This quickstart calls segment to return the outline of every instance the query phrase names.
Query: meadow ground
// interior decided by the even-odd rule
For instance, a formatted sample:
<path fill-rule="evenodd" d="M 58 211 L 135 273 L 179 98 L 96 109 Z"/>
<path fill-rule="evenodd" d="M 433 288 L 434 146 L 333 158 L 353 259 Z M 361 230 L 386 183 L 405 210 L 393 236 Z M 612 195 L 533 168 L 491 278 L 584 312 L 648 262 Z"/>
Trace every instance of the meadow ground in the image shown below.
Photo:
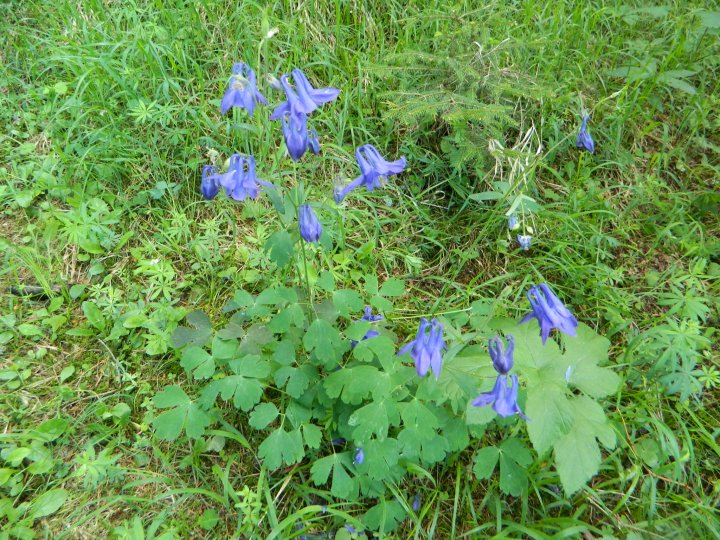
<path fill-rule="evenodd" d="M 720 43 L 720 6 L 717 2 L 525 1 L 355 0 L 327 2 L 32 0 L 0 3 L 0 243 L 4 259 L 0 277 L 0 538 L 364 538 L 466 538 L 720 538 L 720 443 L 718 325 L 720 262 Z M 303 425 L 302 455 L 269 457 L 265 428 L 280 413 L 289 426 L 302 411 L 290 382 L 301 368 L 260 387 L 263 409 L 235 395 L 236 408 L 218 401 L 211 424 L 192 436 L 196 422 L 183 420 L 186 433 L 158 421 L 162 407 L 184 402 L 163 388 L 181 388 L 192 397 L 201 379 L 224 379 L 175 347 L 203 330 L 202 310 L 215 325 L 228 320 L 227 302 L 284 286 L 301 321 L 329 295 L 340 313 L 368 300 L 384 307 L 395 332 L 374 343 L 405 344 L 415 333 L 419 316 L 439 317 L 451 342 L 444 370 L 461 363 L 470 327 L 485 316 L 517 319 L 527 312 L 526 290 L 538 282 L 549 282 L 582 324 L 611 341 L 608 369 L 620 377 L 610 393 L 576 388 L 566 398 L 598 397 L 614 442 L 597 454 L 598 473 L 578 487 L 562 473 L 562 451 L 537 453 L 540 419 L 483 420 L 470 428 L 471 440 L 438 460 L 392 463 L 388 471 L 404 467 L 402 482 L 388 476 L 360 486 L 375 495 L 360 497 L 350 458 L 334 462 L 332 486 L 318 480 L 317 456 L 355 453 L 330 440 L 342 426 L 315 406 Z M 296 164 L 288 158 L 279 123 L 269 121 L 270 106 L 220 115 L 219 104 L 235 61 L 251 65 L 271 106 L 284 99 L 264 78 L 301 68 L 316 86 L 338 87 L 341 95 L 312 114 L 323 151 Z M 279 186 L 285 200 L 265 191 L 257 200 L 203 199 L 199 191 L 202 164 L 223 162 L 234 152 L 255 155 L 260 177 Z M 358 188 L 339 206 L 332 201 L 333 180 L 355 178 L 355 148 L 370 142 L 389 158 L 406 157 L 407 168 L 373 193 Z M 285 204 L 312 192 L 326 235 L 307 255 Z M 594 154 L 574 147 L 583 111 L 589 111 Z M 507 223 L 509 213 L 520 217 L 520 232 L 533 236 L 530 250 L 521 250 Z M 275 317 L 270 327 L 294 336 L 294 323 Z M 337 346 L 318 335 L 307 351 Z M 500 467 L 482 461 L 489 447 Z M 474 343 L 486 361 L 485 339 Z"/>

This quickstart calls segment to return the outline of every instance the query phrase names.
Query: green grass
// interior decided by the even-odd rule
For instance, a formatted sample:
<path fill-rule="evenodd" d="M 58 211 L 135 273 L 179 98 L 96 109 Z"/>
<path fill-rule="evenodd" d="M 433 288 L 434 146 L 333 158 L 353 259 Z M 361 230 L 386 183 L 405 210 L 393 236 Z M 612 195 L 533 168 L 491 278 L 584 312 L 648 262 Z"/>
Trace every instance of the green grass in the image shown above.
<path fill-rule="evenodd" d="M 409 291 L 396 301 L 398 330 L 410 336 L 419 316 L 463 313 L 478 299 L 495 299 L 498 315 L 522 316 L 528 284 L 550 281 L 579 318 L 612 340 L 612 367 L 624 379 L 619 393 L 603 403 L 620 440 L 588 487 L 570 497 L 562 493 L 551 461 L 533 455 L 529 488 L 520 498 L 503 495 L 496 477 L 478 482 L 472 474 L 472 451 L 463 452 L 405 485 L 387 487 L 405 508 L 421 493 L 421 508 L 386 538 L 720 538 L 720 466 L 718 315 L 720 291 L 720 121 L 719 4 L 681 1 L 654 8 L 639 2 L 457 2 L 423 1 L 247 2 L 63 2 L 7 2 L 0 6 L 4 27 L 0 40 L 0 243 L 4 251 L 0 282 L 0 420 L 0 524 L 2 537 L 94 538 L 289 537 L 296 523 L 307 522 L 315 535 L 339 529 L 375 504 L 331 501 L 329 491 L 310 482 L 310 461 L 269 472 L 255 455 L 261 440 L 247 428 L 245 413 L 196 443 L 164 443 L 152 436 L 153 395 L 168 384 L 191 385 L 168 342 L 188 310 L 202 309 L 217 321 L 238 287 L 257 292 L 269 284 L 295 280 L 294 268 L 278 271 L 262 249 L 280 223 L 266 196 L 240 205 L 223 196 L 208 204 L 198 194 L 200 166 L 238 151 L 256 156 L 259 177 L 287 187 L 303 183 L 324 206 L 320 216 L 337 241 L 309 269 L 314 276 L 330 268 L 339 284 L 355 289 L 365 273 L 406 278 Z M 261 74 L 279 75 L 299 66 L 316 82 L 343 89 L 339 100 L 313 114 L 324 154 L 294 167 L 266 108 L 220 116 L 218 106 L 232 63 L 245 60 Z M 406 155 L 409 169 L 377 193 L 354 192 L 338 214 L 330 202 L 333 177 L 355 177 L 354 148 L 369 141 L 388 156 Z M 526 216 L 534 231 L 533 248 L 523 253 L 506 231 L 505 210 L 519 193 L 540 205 Z M 591 111 L 595 156 L 573 149 L 582 106 Z M 503 441 L 506 429 L 490 429 L 472 448 Z M 16 296 L 9 287 L 40 286 L 48 296 Z M 129 313 L 143 316 L 143 327 L 122 327 Z M 491 192 L 500 198 L 484 202 L 468 195 Z M 512 191 L 503 194 L 497 180 L 514 181 Z M 272 104 L 281 98 L 263 86 Z M 279 34 L 262 39 L 275 26 Z"/>

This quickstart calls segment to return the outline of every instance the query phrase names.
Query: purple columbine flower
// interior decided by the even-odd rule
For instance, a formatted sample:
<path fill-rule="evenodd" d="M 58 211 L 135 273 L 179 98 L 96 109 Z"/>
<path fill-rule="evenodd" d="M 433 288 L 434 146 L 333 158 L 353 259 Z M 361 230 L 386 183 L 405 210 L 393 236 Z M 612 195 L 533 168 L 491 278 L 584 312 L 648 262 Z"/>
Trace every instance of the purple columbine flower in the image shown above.
<path fill-rule="evenodd" d="M 517 240 L 519 245 L 522 250 L 526 251 L 530 249 L 531 244 L 532 240 L 532 236 L 530 235 L 517 235 Z"/>
<path fill-rule="evenodd" d="M 472 402 L 473 406 L 480 407 L 491 405 L 497 414 L 502 417 L 508 417 L 516 414 L 520 415 L 523 419 L 528 420 L 520 408 L 517 402 L 519 383 L 516 375 L 510 376 L 510 387 L 507 386 L 508 376 L 500 373 L 497 378 L 495 385 L 492 391 L 483 393 Z"/>
<path fill-rule="evenodd" d="M 376 322 L 385 318 L 381 315 L 372 315 L 372 307 L 366 306 L 364 309 L 364 314 L 362 318 L 355 322 L 365 321 L 372 322 Z M 361 340 L 362 341 L 379 336 L 381 334 L 373 329 L 369 329 Z M 359 342 L 355 340 L 351 340 L 351 347 L 354 348 Z"/>
<path fill-rule="evenodd" d="M 514 231 L 518 229 L 520 226 L 519 222 L 516 215 L 514 214 L 513 214 L 509 217 L 508 222 L 508 228 L 510 231 Z"/>
<path fill-rule="evenodd" d="M 336 99 L 341 90 L 334 88 L 323 88 L 317 89 L 313 88 L 304 73 L 298 69 L 293 69 L 292 74 L 295 85 L 295 89 L 290 86 L 287 75 L 282 75 L 280 79 L 280 83 L 286 94 L 287 100 L 275 108 L 270 117 L 271 120 L 276 120 L 281 118 L 293 110 L 307 114 L 311 113 L 323 104 Z"/>
<path fill-rule="evenodd" d="M 510 333 L 507 337 L 507 347 L 505 348 L 501 337 L 497 336 L 490 339 L 488 348 L 495 370 L 502 375 L 506 375 L 512 369 L 514 361 L 513 359 L 514 347 L 514 337 Z"/>
<path fill-rule="evenodd" d="M 542 284 L 538 286 L 532 286 L 528 292 L 527 296 L 532 308 L 532 312 L 525 316 L 520 322 L 520 324 L 526 323 L 533 318 L 537 319 L 541 329 L 542 342 L 544 345 L 553 327 L 568 335 L 576 337 L 576 329 L 578 321 L 553 292 L 547 284 Z"/>
<path fill-rule="evenodd" d="M 359 446 L 354 457 L 354 463 L 359 465 L 363 463 L 364 459 L 364 451 Z"/>
<path fill-rule="evenodd" d="M 243 156 L 239 154 L 235 154 L 230 157 L 229 169 L 226 173 L 215 175 L 218 183 L 225 188 L 227 195 L 238 201 L 242 201 L 246 198 L 257 198 L 260 190 L 260 186 L 276 188 L 274 184 L 261 180 L 256 177 L 256 168 L 254 156 Z"/>
<path fill-rule="evenodd" d="M 318 242 L 322 233 L 322 226 L 320 223 L 311 207 L 306 204 L 302 204 L 299 209 L 299 227 L 301 236 L 305 241 L 313 243 Z"/>
<path fill-rule="evenodd" d="M 420 508 L 420 498 L 419 494 L 415 494 L 412 504 L 412 508 L 414 512 L 418 512 Z"/>
<path fill-rule="evenodd" d="M 339 204 L 348 193 L 360 186 L 364 185 L 368 191 L 372 191 L 383 186 L 387 176 L 398 174 L 403 171 L 406 165 L 406 161 L 404 157 L 391 162 L 385 160 L 374 146 L 367 144 L 357 148 L 356 153 L 356 158 L 362 174 L 343 188 L 334 192 L 334 199 Z"/>
<path fill-rule="evenodd" d="M 294 110 L 290 110 L 282 118 L 282 129 L 284 138 L 289 155 L 294 161 L 298 161 L 305 153 L 309 144 L 308 139 L 307 114 Z"/>
<path fill-rule="evenodd" d="M 586 114 L 583 118 L 581 126 L 577 136 L 576 143 L 576 147 L 586 150 L 591 153 L 594 153 L 595 145 L 594 141 L 591 136 L 587 129 L 587 125 L 590 119 L 590 116 Z"/>
<path fill-rule="evenodd" d="M 308 145 L 310 149 L 315 155 L 319 155 L 321 149 L 318 137 L 317 131 L 314 129 L 308 129 Z"/>
<path fill-rule="evenodd" d="M 233 66 L 233 74 L 228 84 L 228 87 L 221 101 L 221 113 L 224 114 L 233 107 L 245 108 L 252 117 L 257 102 L 268 104 L 266 98 L 258 91 L 256 81 L 256 73 L 246 64 L 242 63 L 238 63 Z"/>
<path fill-rule="evenodd" d="M 202 177 L 200 189 L 201 193 L 205 199 L 212 200 L 217 194 L 219 192 L 220 186 L 218 179 L 218 168 L 214 165 L 204 165 L 202 172 Z"/>
<path fill-rule="evenodd" d="M 415 339 L 399 350 L 398 356 L 409 352 L 414 360 L 417 374 L 423 378 L 431 368 L 436 379 L 439 378 L 442 366 L 442 356 L 443 352 L 446 348 L 443 338 L 443 329 L 441 324 L 434 318 L 430 323 L 426 318 L 422 318 Z"/>

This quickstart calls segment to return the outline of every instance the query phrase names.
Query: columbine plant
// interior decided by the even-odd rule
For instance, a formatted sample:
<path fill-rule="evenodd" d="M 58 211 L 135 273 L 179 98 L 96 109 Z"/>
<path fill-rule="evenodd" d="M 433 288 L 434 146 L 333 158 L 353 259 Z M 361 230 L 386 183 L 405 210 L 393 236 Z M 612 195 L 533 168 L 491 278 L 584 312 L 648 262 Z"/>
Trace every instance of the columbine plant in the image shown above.
<path fill-rule="evenodd" d="M 599 365 L 607 360 L 608 341 L 577 320 L 546 283 L 531 287 L 527 295 L 533 311 L 519 322 L 500 318 L 452 316 L 420 319 L 415 338 L 398 350 L 392 332 L 378 331 L 378 322 L 392 327 L 393 299 L 404 294 L 404 281 L 390 277 L 382 285 L 374 275 L 363 276 L 363 291 L 337 289 L 332 272 L 322 272 L 311 290 L 304 242 L 318 243 L 324 230 L 301 185 L 282 195 L 282 187 L 257 179 L 255 158 L 234 153 L 224 174 L 212 165 L 204 166 L 199 190 L 206 199 L 214 199 L 221 187 L 235 201 L 258 197 L 261 188 L 268 188 L 276 210 L 290 205 L 297 210 L 297 228 L 275 233 L 267 245 L 271 260 L 283 268 L 293 255 L 293 242 L 301 242 L 306 290 L 304 297 L 297 286 L 272 285 L 254 296 L 241 288 L 223 310 L 229 319 L 223 328 L 215 329 L 206 315 L 193 311 L 173 338 L 182 366 L 197 390 L 192 396 L 178 386 L 169 386 L 154 397 L 158 412 L 152 420 L 159 438 L 174 440 L 184 433 L 193 440 L 204 436 L 208 427 L 218 422 L 242 431 L 251 428 L 264 435 L 257 454 L 270 471 L 309 459 L 311 480 L 318 486 L 328 484 L 331 497 L 349 500 L 372 496 L 380 502 L 364 519 L 368 528 L 380 528 L 379 514 L 398 522 L 406 510 L 385 500 L 387 484 L 401 482 L 410 470 L 423 470 L 470 446 L 471 439 L 500 417 L 499 430 L 508 423 L 526 419 L 529 440 L 542 460 L 552 451 L 561 481 L 568 494 L 578 490 L 597 472 L 601 461 L 598 442 L 610 449 L 616 438 L 596 400 L 615 391 L 619 381 L 612 371 Z M 278 80 L 287 97 L 270 116 L 280 120 L 289 156 L 296 162 L 308 149 L 319 154 L 317 134 L 307 126 L 308 115 L 339 96 L 338 88 L 314 88 L 302 71 L 294 69 L 292 87 L 286 74 Z M 501 451 L 517 461 L 516 469 L 500 465 L 501 490 L 517 496 L 527 487 L 526 467 L 533 461 L 523 441 L 509 437 L 498 449 L 488 445 L 475 453 L 475 474 L 482 479 L 492 473 Z M 332 195 L 338 205 L 353 190 L 364 185 L 369 192 L 383 187 L 385 178 L 403 172 L 406 158 L 386 161 L 375 147 L 366 143 L 355 151 L 361 175 L 347 185 L 333 184 Z M 256 102 L 264 102 L 256 88 L 254 71 L 241 63 L 222 102 L 252 111 Z M 562 334 L 562 349 L 549 337 L 555 328 Z M 489 342 L 487 351 L 475 339 L 496 334 Z M 231 415 L 223 402 L 230 402 L 241 414 Z M 452 336 L 448 355 L 444 329 Z M 512 215 L 507 228 L 520 227 Z M 530 323 L 535 318 L 541 332 Z M 384 314 L 373 314 L 372 305 Z"/>

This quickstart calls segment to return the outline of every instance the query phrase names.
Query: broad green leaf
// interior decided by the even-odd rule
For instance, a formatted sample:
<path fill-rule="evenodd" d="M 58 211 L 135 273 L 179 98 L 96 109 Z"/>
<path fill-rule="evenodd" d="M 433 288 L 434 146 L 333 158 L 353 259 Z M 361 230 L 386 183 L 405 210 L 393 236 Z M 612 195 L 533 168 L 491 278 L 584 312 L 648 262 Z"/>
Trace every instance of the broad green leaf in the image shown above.
<path fill-rule="evenodd" d="M 542 456 L 550 450 L 558 439 L 568 433 L 572 427 L 573 417 L 569 401 L 566 397 L 564 389 L 554 385 L 550 385 L 544 388 L 531 386 L 528 391 L 528 396 L 525 414 L 531 419 L 527 423 L 528 432 L 536 452 Z"/>
<path fill-rule="evenodd" d="M 58 511 L 66 501 L 68 497 L 68 492 L 64 489 L 58 488 L 47 491 L 32 501 L 30 516 L 31 519 L 37 519 L 51 515 Z"/>
<path fill-rule="evenodd" d="M 204 387 L 200 395 L 200 403 L 204 406 L 208 408 L 212 407 L 218 395 L 225 401 L 232 399 L 235 407 L 247 412 L 255 406 L 260 400 L 263 394 L 263 385 L 255 378 L 246 377 L 241 375 L 231 375 L 220 379 L 214 380 Z"/>
<path fill-rule="evenodd" d="M 598 472 L 601 461 L 601 453 L 596 439 L 600 440 L 604 446 L 610 449 L 614 447 L 616 442 L 615 433 L 609 425 L 602 409 L 596 402 L 585 396 L 580 396 L 570 399 L 570 405 L 574 418 L 574 422 L 570 431 L 556 441 L 554 448 L 556 465 L 564 488 L 567 494 L 572 494 L 583 486 Z"/>
<path fill-rule="evenodd" d="M 500 489 L 505 493 L 517 497 L 521 495 L 527 488 L 528 477 L 526 470 L 501 451 L 499 458 L 500 466 L 499 474 L 500 478 Z"/>
<path fill-rule="evenodd" d="M 370 440 L 373 433 L 379 439 L 383 439 L 387 437 L 389 426 L 398 424 L 400 419 L 396 403 L 388 397 L 378 401 L 374 401 L 355 411 L 348 419 L 348 425 L 355 428 L 353 431 L 353 438 L 358 441 L 362 442 Z"/>
<path fill-rule="evenodd" d="M 195 346 L 184 348 L 180 364 L 184 368 L 188 375 L 192 374 L 195 380 L 207 379 L 211 377 L 215 374 L 215 363 L 213 357 L 202 348 Z"/>
<path fill-rule="evenodd" d="M 90 301 L 86 301 L 82 303 L 82 308 L 83 312 L 90 323 L 94 327 L 99 331 L 104 332 L 106 328 L 106 322 L 101 310 L 100 310 L 96 304 Z"/>
<path fill-rule="evenodd" d="M 46 421 L 39 425 L 33 432 L 36 437 L 44 442 L 50 442 L 55 440 L 64 434 L 69 429 L 70 422 L 64 418 L 58 417 Z"/>
<path fill-rule="evenodd" d="M 238 357 L 238 343 L 236 339 L 231 339 L 223 338 L 219 336 L 214 336 L 211 349 L 213 358 L 217 360 L 227 360 Z"/>
<path fill-rule="evenodd" d="M 500 453 L 499 449 L 493 446 L 480 448 L 473 458 L 473 471 L 476 477 L 480 480 L 489 479 L 495 468 L 499 459 Z"/>
<path fill-rule="evenodd" d="M 261 443 L 258 453 L 259 457 L 264 460 L 265 465 L 271 470 L 276 470 L 282 465 L 291 465 L 300 461 L 304 458 L 305 454 L 300 430 L 298 429 L 288 432 L 281 428 L 274 431 Z"/>
<path fill-rule="evenodd" d="M 351 368 L 341 369 L 330 374 L 323 383 L 326 391 L 331 398 L 341 397 L 343 402 L 354 405 L 358 404 L 371 395 L 377 400 L 388 394 L 390 390 L 390 377 L 373 366 L 361 365 Z"/>
<path fill-rule="evenodd" d="M 382 499 L 379 503 L 366 512 L 362 519 L 363 523 L 373 530 L 379 530 L 385 532 L 393 532 L 397 527 L 405 518 L 407 514 L 401 503 L 396 500 L 388 501 Z"/>
<path fill-rule="evenodd" d="M 466 401 L 465 419 L 467 426 L 478 425 L 485 425 L 492 421 L 497 416 L 491 406 L 477 407 L 472 404 L 472 400 L 470 399 Z"/>
<path fill-rule="evenodd" d="M 178 386 L 169 386 L 164 389 L 155 395 L 153 399 L 153 402 L 156 407 L 163 408 L 182 406 L 190 402 L 190 399 L 184 391 Z"/>
<path fill-rule="evenodd" d="M 263 378 L 267 377 L 270 372 L 270 364 L 259 355 L 247 355 L 228 362 L 228 365 L 233 372 L 237 375 L 241 375 L 246 377 Z"/>
<path fill-rule="evenodd" d="M 364 304 L 359 294 L 353 290 L 337 290 L 332 295 L 333 304 L 340 315 L 347 318 L 361 317 Z"/>
<path fill-rule="evenodd" d="M 305 316 L 301 307 L 298 304 L 294 303 L 288 305 L 280 310 L 271 320 L 268 324 L 268 328 L 274 333 L 282 334 L 287 332 L 291 326 L 302 328 L 305 323 Z"/>
<path fill-rule="evenodd" d="M 183 390 L 176 386 L 169 386 L 154 396 L 153 400 L 156 407 L 169 409 L 156 417 L 153 422 L 158 437 L 165 440 L 174 440 L 181 434 L 183 427 L 190 438 L 199 438 L 210 424 L 211 420 L 207 413 L 188 397 Z"/>
<path fill-rule="evenodd" d="M 280 414 L 274 403 L 261 403 L 255 407 L 249 418 L 249 425 L 258 430 L 264 429 Z"/>
<path fill-rule="evenodd" d="M 364 275 L 365 288 L 366 293 L 370 296 L 374 296 L 378 294 L 378 281 L 377 277 L 370 275 Z"/>
<path fill-rule="evenodd" d="M 264 346 L 272 342 L 273 342 L 273 335 L 264 324 L 253 324 L 247 331 L 240 344 L 240 354 L 260 354 Z"/>
<path fill-rule="evenodd" d="M 370 478 L 377 480 L 382 480 L 391 477 L 391 469 L 396 466 L 400 457 L 400 445 L 398 440 L 391 438 L 387 438 L 382 440 L 371 440 L 364 443 L 363 447 L 365 458 L 362 464 L 356 466 L 359 471 L 367 473 Z"/>
<path fill-rule="evenodd" d="M 327 271 L 323 271 L 318 279 L 315 284 L 318 287 L 328 292 L 334 292 L 336 284 L 335 280 L 331 272 Z"/>
<path fill-rule="evenodd" d="M 511 459 L 521 466 L 526 467 L 532 464 L 533 460 L 532 456 L 528 448 L 517 438 L 509 438 L 502 443 L 499 448 L 503 455 L 504 455 Z"/>
<path fill-rule="evenodd" d="M 569 337 L 564 341 L 566 349 L 560 367 L 565 369 L 564 376 L 569 384 L 578 388 L 588 396 L 598 398 L 614 393 L 620 385 L 620 377 L 612 370 L 597 366 L 607 362 L 610 343 L 607 339 L 599 335 L 586 325 L 579 324 L 576 338 Z"/>
<path fill-rule="evenodd" d="M 313 424 L 305 424 L 302 428 L 304 441 L 306 446 L 316 449 L 319 448 L 322 440 L 322 430 L 317 426 Z"/>
<path fill-rule="evenodd" d="M 193 328 L 184 326 L 178 327 L 173 333 L 171 340 L 171 344 L 176 348 L 180 348 L 188 344 L 199 346 L 203 346 L 212 333 L 211 328 L 211 322 L 204 312 L 197 310 L 187 313 L 186 320 Z"/>
<path fill-rule="evenodd" d="M 405 289 L 405 284 L 404 280 L 395 278 L 390 278 L 384 282 L 378 293 L 380 295 L 386 297 L 395 297 L 400 296 L 404 293 Z"/>
<path fill-rule="evenodd" d="M 336 454 L 334 454 L 315 460 L 310 470 L 311 478 L 313 482 L 316 486 L 322 485 L 326 483 L 335 461 L 337 459 Z"/>
<path fill-rule="evenodd" d="M 365 362 L 370 362 L 377 358 L 381 361 L 395 357 L 395 346 L 391 339 L 385 336 L 381 335 L 364 340 L 360 340 L 353 350 L 353 356 L 359 360 Z"/>
<path fill-rule="evenodd" d="M 425 461 L 431 463 L 439 461 L 445 457 L 445 453 L 449 448 L 449 444 L 446 438 L 438 435 L 437 431 L 441 425 L 439 418 L 434 411 L 420 400 L 416 398 L 398 405 L 404 428 L 397 437 L 403 446 L 403 453 L 409 456 L 419 456 Z"/>
<path fill-rule="evenodd" d="M 336 365 L 342 354 L 350 348 L 349 343 L 341 339 L 338 330 L 328 322 L 322 319 L 316 319 L 310 326 L 303 339 L 304 348 L 309 352 L 313 352 L 319 361 L 323 363 L 326 368 L 330 368 Z"/>
<path fill-rule="evenodd" d="M 467 448 L 470 443 L 468 428 L 462 418 L 451 418 L 446 421 L 441 433 L 446 439 L 448 443 L 448 451 L 453 452 L 458 452 Z"/>
<path fill-rule="evenodd" d="M 186 315 L 186 321 L 193 326 L 199 329 L 208 329 L 212 328 L 212 324 L 208 316 L 203 311 L 199 310 L 194 310 Z"/>
<path fill-rule="evenodd" d="M 313 366 L 305 365 L 298 368 L 287 366 L 280 367 L 274 374 L 274 379 L 277 386 L 282 387 L 286 385 L 286 390 L 290 396 L 297 399 L 303 395 L 309 386 L 311 381 L 311 375 L 313 380 L 317 377 Z"/>
<path fill-rule="evenodd" d="M 264 247 L 265 251 L 268 252 L 270 259 L 279 267 L 284 267 L 289 263 L 293 256 L 294 252 L 292 236 L 286 231 L 280 230 L 271 235 Z"/>
<path fill-rule="evenodd" d="M 295 347 L 291 341 L 284 339 L 276 345 L 273 355 L 273 359 L 278 363 L 285 366 L 291 365 L 296 361 Z"/>
<path fill-rule="evenodd" d="M 255 300 L 255 303 L 259 305 L 272 305 L 283 306 L 292 303 L 297 303 L 298 300 L 296 292 L 291 288 L 275 286 L 264 289 Z"/>
<path fill-rule="evenodd" d="M 333 454 L 319 459 L 314 462 L 311 468 L 311 478 L 314 484 L 317 486 L 327 483 L 331 470 L 333 474 L 331 488 L 331 492 L 333 496 L 342 499 L 347 499 L 353 490 L 354 486 L 353 481 L 345 469 L 349 460 L 346 454 Z"/>

